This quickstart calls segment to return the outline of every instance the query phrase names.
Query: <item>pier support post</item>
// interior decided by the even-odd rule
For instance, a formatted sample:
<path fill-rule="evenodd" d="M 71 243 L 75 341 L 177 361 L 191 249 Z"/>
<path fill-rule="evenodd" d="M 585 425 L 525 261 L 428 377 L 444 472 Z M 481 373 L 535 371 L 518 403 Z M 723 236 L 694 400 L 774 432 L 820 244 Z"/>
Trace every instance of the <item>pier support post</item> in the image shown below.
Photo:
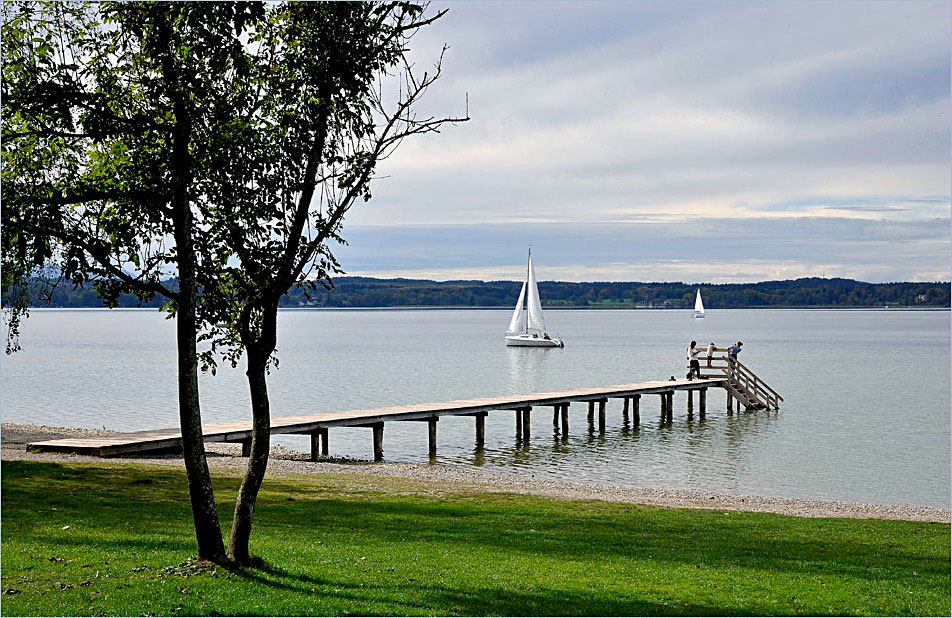
<path fill-rule="evenodd" d="M 561 407 L 561 404 L 557 404 L 553 406 L 553 428 L 556 434 L 559 430 L 559 419 Z"/>
<path fill-rule="evenodd" d="M 733 409 L 732 411 L 733 405 L 733 396 L 729 389 L 728 391 L 727 389 L 727 411 L 728 415 L 732 415 Z"/>
<path fill-rule="evenodd" d="M 632 421 L 635 426 L 640 425 L 640 401 L 641 395 L 635 395 L 631 398 L 632 406 Z"/>
<path fill-rule="evenodd" d="M 485 424 L 487 413 L 484 412 L 476 414 L 476 444 L 477 448 L 483 447 L 485 442 Z"/>
<path fill-rule="evenodd" d="M 660 395 L 661 419 L 662 422 L 666 421 L 667 415 L 667 392 L 661 392 Z"/>
<path fill-rule="evenodd" d="M 530 419 L 531 407 L 526 407 L 522 409 L 522 437 L 525 442 L 528 442 L 530 438 Z"/>
<path fill-rule="evenodd" d="M 623 405 L 622 414 L 623 424 L 626 425 L 629 423 L 629 397 L 623 397 Z"/>
<path fill-rule="evenodd" d="M 437 451 L 437 427 L 438 417 L 435 416 L 428 419 L 428 452 L 431 457 L 435 456 Z"/>
<path fill-rule="evenodd" d="M 666 415 L 666 419 L 669 423 L 673 421 L 673 401 L 674 391 L 667 391 Z"/>
<path fill-rule="evenodd" d="M 704 418 L 706 413 L 706 400 L 707 388 L 702 388 L 699 392 L 699 414 L 700 418 Z"/>
<path fill-rule="evenodd" d="M 569 430 L 569 403 L 564 403 L 561 407 L 561 432 L 563 437 L 567 437 Z"/>
<path fill-rule="evenodd" d="M 384 422 L 372 424 L 373 435 L 373 439 L 374 461 L 378 462 L 383 460 L 383 440 Z"/>
<path fill-rule="evenodd" d="M 319 430 L 321 445 L 321 449 L 320 449 L 322 457 L 327 457 L 329 450 L 328 444 L 329 430 L 328 428 L 323 428 Z"/>
<path fill-rule="evenodd" d="M 515 411 L 515 421 L 516 435 L 517 439 L 521 439 L 523 431 L 522 425 L 523 417 L 521 408 L 517 408 Z"/>
<path fill-rule="evenodd" d="M 694 405 L 693 397 L 694 393 L 693 389 L 688 391 L 687 408 L 688 416 L 690 419 L 693 415 Z"/>
<path fill-rule="evenodd" d="M 310 438 L 310 461 L 316 461 L 319 459 L 320 451 L 320 435 L 319 431 L 315 431 L 309 434 Z"/>
<path fill-rule="evenodd" d="M 600 434 L 605 432 L 606 420 L 606 408 L 607 400 L 600 400 L 598 403 L 598 410 L 599 430 Z"/>
<path fill-rule="evenodd" d="M 594 425 L 594 419 L 595 401 L 589 401 L 588 404 L 587 420 L 589 425 L 592 426 Z"/>
<path fill-rule="evenodd" d="M 242 457 L 250 457 L 251 453 L 252 444 L 252 440 L 253 439 L 249 438 L 241 441 L 242 449 Z"/>

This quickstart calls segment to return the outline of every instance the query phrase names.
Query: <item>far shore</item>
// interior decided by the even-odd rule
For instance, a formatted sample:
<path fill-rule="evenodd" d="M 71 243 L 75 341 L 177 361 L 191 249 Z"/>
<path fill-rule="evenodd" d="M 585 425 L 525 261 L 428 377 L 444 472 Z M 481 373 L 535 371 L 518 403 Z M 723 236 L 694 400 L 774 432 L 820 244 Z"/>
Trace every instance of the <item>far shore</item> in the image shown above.
<path fill-rule="evenodd" d="M 675 508 L 772 513 L 791 516 L 950 522 L 950 509 L 915 505 L 891 505 L 822 500 L 736 495 L 697 491 L 581 483 L 493 473 L 462 466 L 397 463 L 376 463 L 359 460 L 327 459 L 312 463 L 304 453 L 274 446 L 267 474 L 272 478 L 286 478 L 301 475 L 351 475 L 368 480 L 375 476 L 411 479 L 427 487 L 425 493 L 440 494 L 450 492 L 503 492 L 533 495 L 559 500 L 596 500 Z M 3 460 L 86 462 L 110 465 L 130 463 L 179 467 L 183 465 L 179 456 L 167 455 L 105 458 L 51 453 L 27 453 L 25 447 L 30 442 L 63 438 L 113 434 L 111 431 L 5 423 L 0 426 Z M 226 474 L 240 475 L 247 466 L 237 444 L 206 444 L 210 468 Z"/>
<path fill-rule="evenodd" d="M 306 306 L 281 306 L 278 311 L 335 311 L 346 312 L 446 310 L 462 311 L 466 310 L 489 311 L 512 311 L 512 306 L 483 306 L 455 305 L 435 306 L 431 305 L 402 306 L 360 307 Z M 707 308 L 708 312 L 749 310 L 768 311 L 832 311 L 843 312 L 858 311 L 913 312 L 952 311 L 951 307 L 849 307 L 827 306 L 779 306 L 775 307 L 749 307 Z M 642 311 L 691 312 L 689 308 L 642 307 L 626 305 L 596 306 L 561 306 L 543 304 L 545 311 L 583 311 L 587 310 L 598 311 Z M 38 306 L 31 307 L 29 311 L 159 311 L 161 307 L 70 307 Z"/>

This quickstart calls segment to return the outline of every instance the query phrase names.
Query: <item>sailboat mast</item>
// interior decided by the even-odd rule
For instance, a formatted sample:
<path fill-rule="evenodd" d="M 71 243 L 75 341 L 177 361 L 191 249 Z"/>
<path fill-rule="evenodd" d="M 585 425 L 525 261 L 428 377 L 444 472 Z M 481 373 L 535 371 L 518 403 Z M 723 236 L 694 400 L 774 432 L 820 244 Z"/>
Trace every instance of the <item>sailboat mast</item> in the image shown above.
<path fill-rule="evenodd" d="M 529 275 L 531 264 L 531 246 L 528 253 L 527 264 L 526 284 L 528 285 L 529 279 Z M 528 335 L 528 319 L 526 319 L 525 334 Z M 526 310 L 528 314 L 528 301 L 527 299 Z"/>

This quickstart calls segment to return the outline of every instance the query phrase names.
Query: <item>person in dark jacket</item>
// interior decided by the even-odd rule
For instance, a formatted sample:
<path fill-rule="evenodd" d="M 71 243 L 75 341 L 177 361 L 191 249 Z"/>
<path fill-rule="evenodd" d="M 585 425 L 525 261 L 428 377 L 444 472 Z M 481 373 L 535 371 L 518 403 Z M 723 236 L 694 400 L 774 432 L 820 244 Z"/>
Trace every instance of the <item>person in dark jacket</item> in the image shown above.
<path fill-rule="evenodd" d="M 736 367 L 737 357 L 741 350 L 742 345 L 743 345 L 741 341 L 738 341 L 735 345 L 728 348 L 728 364 L 732 377 Z"/>

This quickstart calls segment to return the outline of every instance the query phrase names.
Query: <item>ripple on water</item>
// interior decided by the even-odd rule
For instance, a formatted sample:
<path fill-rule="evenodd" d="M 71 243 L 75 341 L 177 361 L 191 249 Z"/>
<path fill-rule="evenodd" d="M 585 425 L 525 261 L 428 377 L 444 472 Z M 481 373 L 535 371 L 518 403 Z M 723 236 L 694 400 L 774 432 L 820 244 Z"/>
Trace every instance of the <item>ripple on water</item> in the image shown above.
<path fill-rule="evenodd" d="M 605 435 L 588 435 L 584 405 L 573 406 L 568 440 L 553 438 L 550 408 L 533 410 L 531 443 L 517 444 L 512 412 L 490 413 L 484 451 L 475 451 L 472 418 L 443 418 L 439 423 L 439 462 L 546 478 L 746 494 L 948 506 L 950 499 L 950 325 L 948 312 L 711 310 L 703 322 L 678 311 L 546 311 L 547 322 L 566 339 L 566 349 L 538 350 L 504 347 L 501 331 L 508 322 L 507 311 L 292 311 L 279 314 L 279 366 L 268 381 L 275 416 L 646 381 L 683 372 L 685 346 L 692 339 L 722 343 L 744 339 L 743 360 L 786 398 L 781 412 L 726 414 L 723 391 L 710 390 L 708 418 L 687 421 L 684 395 L 676 395 L 674 424 L 660 426 L 658 397 L 642 397 L 640 428 L 623 427 L 619 400 L 610 401 Z M 134 430 L 177 425 L 174 324 L 152 311 L 34 311 L 24 326 L 23 351 L 5 359 L 0 370 L 3 421 Z M 203 417 L 207 423 L 249 418 L 248 397 L 242 369 L 221 368 L 217 377 L 201 378 Z M 389 461 L 428 462 L 425 424 L 387 423 L 384 454 Z M 331 455 L 371 458 L 372 452 L 369 429 L 331 429 Z M 275 442 L 306 451 L 307 437 L 278 436 Z"/>

